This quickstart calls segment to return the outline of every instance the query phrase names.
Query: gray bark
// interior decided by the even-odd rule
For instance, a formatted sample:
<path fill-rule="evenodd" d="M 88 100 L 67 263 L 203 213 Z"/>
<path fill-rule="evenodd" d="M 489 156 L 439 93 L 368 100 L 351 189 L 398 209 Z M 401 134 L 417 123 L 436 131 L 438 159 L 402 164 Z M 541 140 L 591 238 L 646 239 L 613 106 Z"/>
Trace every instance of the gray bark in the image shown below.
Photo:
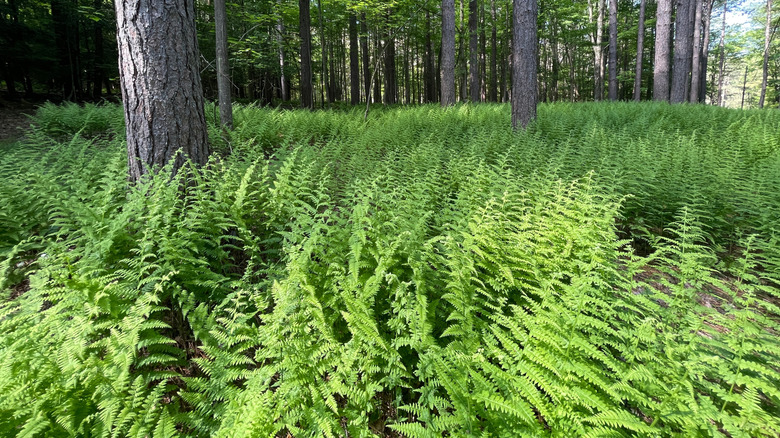
<path fill-rule="evenodd" d="M 348 26 L 349 34 L 349 42 L 350 86 L 350 103 L 353 105 L 357 105 L 360 101 L 360 80 L 359 65 L 358 42 L 358 33 L 356 16 L 352 13 L 350 13 Z"/>
<path fill-rule="evenodd" d="M 669 101 L 670 95 L 670 58 L 671 36 L 672 0 L 657 0 L 656 27 L 656 33 L 653 80 L 653 98 L 657 101 Z"/>
<path fill-rule="evenodd" d="M 225 0 L 214 0 L 215 20 L 216 47 L 217 80 L 220 117 L 221 125 L 225 128 L 232 129 L 233 125 L 233 119 L 231 97 L 231 83 L 229 66 L 228 61 L 228 47 L 226 23 L 226 9 Z"/>
<path fill-rule="evenodd" d="M 618 92 L 617 75 L 617 0 L 609 0 L 609 70 L 608 97 L 610 101 L 616 101 Z"/>
<path fill-rule="evenodd" d="M 536 0 L 513 0 L 514 13 L 512 35 L 513 60 L 512 65 L 512 95 L 511 102 L 512 126 L 515 130 L 519 127 L 525 128 L 536 116 L 537 97 L 537 18 L 538 8 Z"/>
<path fill-rule="evenodd" d="M 700 83 L 701 77 L 700 73 L 702 54 L 702 43 L 701 39 L 702 27 L 703 0 L 693 0 L 695 3 L 695 12 L 693 38 L 693 49 L 691 71 L 691 81 L 689 97 L 689 103 L 698 103 L 699 99 Z"/>
<path fill-rule="evenodd" d="M 115 1 L 120 80 L 127 131 L 127 144 L 130 181 L 139 181 L 147 174 L 172 160 L 174 173 L 185 163 L 185 156 L 196 164 L 205 164 L 209 154 L 207 131 L 204 110 L 204 101 L 199 71 L 199 53 L 196 33 L 194 0 L 169 0 L 164 2 L 149 0 L 119 0 Z"/>
<path fill-rule="evenodd" d="M 677 0 L 676 5 L 675 30 L 675 34 L 673 54 L 673 60 L 672 81 L 670 95 L 670 103 L 681 103 L 687 101 L 688 96 L 686 92 L 690 83 L 690 78 L 693 46 L 692 48 L 693 25 L 694 14 L 692 6 L 695 6 L 695 0 Z"/>
<path fill-rule="evenodd" d="M 594 100 L 598 101 L 603 98 L 604 86 L 604 59 L 602 43 L 603 35 L 604 0 L 597 0 L 597 12 L 595 33 L 591 35 L 591 41 L 594 53 Z M 593 24 L 593 8 L 591 0 L 589 0 L 588 5 L 589 21 Z"/>
<path fill-rule="evenodd" d="M 638 24 L 637 52 L 636 63 L 633 100 L 640 101 L 641 96 L 642 65 L 643 61 L 645 20 L 646 4 L 646 0 L 640 0 L 640 12 Z"/>
<path fill-rule="evenodd" d="M 764 107 L 766 91 L 768 79 L 768 65 L 770 41 L 771 37 L 770 31 L 771 25 L 771 16 L 772 2 L 771 0 L 767 0 L 766 7 L 765 41 L 764 43 L 762 81 L 759 105 L 759 109 Z"/>
<path fill-rule="evenodd" d="M 285 72 L 286 58 L 284 47 L 284 38 L 285 30 L 283 18 L 280 16 L 277 22 L 277 41 L 279 53 L 280 69 L 280 77 L 281 97 L 284 102 L 289 101 L 289 91 L 288 84 Z M 281 0 L 277 0 L 280 7 L 281 7 Z"/>
<path fill-rule="evenodd" d="M 442 34 L 441 67 L 441 106 L 449 106 L 454 104 L 456 99 L 455 91 L 455 9 L 454 0 L 442 0 Z"/>
<path fill-rule="evenodd" d="M 301 40 L 301 61 L 300 65 L 301 73 L 301 82 L 300 86 L 301 92 L 301 108 L 313 109 L 314 105 L 313 100 L 312 74 L 311 57 L 311 40 L 310 17 L 310 0 L 299 0 L 299 29 Z"/>
<path fill-rule="evenodd" d="M 360 43 L 363 61 L 362 67 L 364 88 L 364 95 L 367 102 L 371 102 L 371 96 L 370 91 L 371 85 L 370 62 L 370 53 L 368 37 L 368 30 L 365 13 L 362 12 L 360 22 Z"/>
<path fill-rule="evenodd" d="M 717 106 L 723 106 L 724 102 L 724 97 L 725 55 L 725 39 L 726 25 L 727 3 L 725 0 L 723 6 L 722 26 L 719 44 L 719 68 L 718 89 Z"/>

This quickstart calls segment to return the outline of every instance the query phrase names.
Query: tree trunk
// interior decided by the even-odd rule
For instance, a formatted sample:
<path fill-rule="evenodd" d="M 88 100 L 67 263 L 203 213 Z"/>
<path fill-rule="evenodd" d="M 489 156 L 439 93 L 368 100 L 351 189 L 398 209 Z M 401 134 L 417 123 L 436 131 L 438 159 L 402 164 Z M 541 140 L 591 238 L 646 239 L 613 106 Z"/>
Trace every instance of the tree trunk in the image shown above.
<path fill-rule="evenodd" d="M 653 82 L 653 99 L 657 101 L 669 101 L 670 97 L 670 62 L 671 32 L 672 0 L 657 0 L 656 25 L 656 31 L 654 65 Z"/>
<path fill-rule="evenodd" d="M 396 50 L 395 39 L 390 30 L 390 25 L 389 21 L 390 11 L 388 11 L 385 33 L 386 38 L 384 52 L 385 103 L 389 105 L 397 103 L 397 94 L 396 59 Z"/>
<path fill-rule="evenodd" d="M 727 1 L 724 1 L 723 6 L 723 13 L 722 26 L 719 44 L 719 66 L 718 89 L 717 106 L 723 106 L 724 102 L 724 79 L 725 73 L 724 69 L 725 65 L 725 41 L 726 23 L 727 5 Z"/>
<path fill-rule="evenodd" d="M 672 81 L 670 95 L 670 103 L 681 103 L 687 101 L 687 95 L 686 91 L 690 82 L 691 63 L 692 55 L 693 15 L 691 5 L 695 6 L 695 0 L 676 0 L 675 35 L 673 53 L 673 60 Z"/>
<path fill-rule="evenodd" d="M 231 87 L 230 72 L 228 62 L 228 47 L 226 23 L 226 9 L 225 0 L 214 0 L 216 40 L 216 54 L 217 74 L 218 96 L 220 115 L 220 121 L 222 126 L 229 129 L 233 128 L 233 119 L 231 97 Z"/>
<path fill-rule="evenodd" d="M 360 43 L 362 52 L 363 64 L 364 95 L 367 102 L 370 102 L 371 98 L 370 91 L 371 86 L 370 63 L 370 54 L 368 36 L 368 30 L 365 13 L 361 13 L 360 32 Z"/>
<path fill-rule="evenodd" d="M 350 103 L 353 105 L 357 105 L 360 101 L 360 80 L 359 65 L 358 42 L 358 37 L 357 20 L 354 13 L 349 13 L 349 36 L 350 78 Z"/>
<path fill-rule="evenodd" d="M 515 130 L 519 127 L 525 128 L 536 116 L 537 91 L 537 0 L 514 0 L 513 8 L 514 14 L 512 31 L 513 51 L 512 76 L 512 97 L 511 102 L 512 126 Z"/>
<path fill-rule="evenodd" d="M 609 0 L 609 74 L 608 97 L 610 101 L 616 101 L 618 97 L 617 70 L 617 0 Z"/>
<path fill-rule="evenodd" d="M 284 37 L 285 33 L 284 20 L 280 13 L 277 23 L 277 41 L 279 53 L 280 77 L 281 100 L 286 103 L 289 99 L 289 89 L 285 71 L 286 63 L 286 56 L 284 44 Z M 281 10 L 282 0 L 278 0 L 278 4 Z"/>
<path fill-rule="evenodd" d="M 638 102 L 641 98 L 641 91 L 642 69 L 644 45 L 644 30 L 646 6 L 646 0 L 640 0 L 640 11 L 638 24 L 637 45 L 636 67 L 635 72 L 634 90 L 633 99 Z"/>
<path fill-rule="evenodd" d="M 710 37 L 711 21 L 711 15 L 714 3 L 714 0 L 706 0 L 705 7 L 703 11 L 703 36 L 700 74 L 698 102 L 703 103 L 705 102 L 707 87 L 707 75 Z"/>
<path fill-rule="evenodd" d="M 772 0 L 767 0 L 766 7 L 765 41 L 764 44 L 763 59 L 762 82 L 759 104 L 759 108 L 763 108 L 764 106 L 768 77 L 768 70 L 769 50 L 771 34 L 770 36 Z"/>
<path fill-rule="evenodd" d="M 496 11 L 495 0 L 491 0 L 491 34 L 490 69 L 490 73 L 488 97 L 489 101 L 494 102 L 498 101 L 497 91 L 498 87 L 497 80 L 497 34 Z"/>
<path fill-rule="evenodd" d="M 455 88 L 455 9 L 454 0 L 442 0 L 442 33 L 441 68 L 441 106 L 449 106 L 454 104 L 456 99 Z"/>
<path fill-rule="evenodd" d="M 117 0 L 115 4 L 116 12 L 120 79 L 127 130 L 127 144 L 130 181 L 140 181 L 144 175 L 173 160 L 173 172 L 177 171 L 185 162 L 185 156 L 197 164 L 205 164 L 209 154 L 207 130 L 204 112 L 204 101 L 200 78 L 194 0 L 171 0 L 164 3 L 150 0 Z"/>
<path fill-rule="evenodd" d="M 603 34 L 604 0 L 597 0 L 597 8 L 596 27 L 595 34 L 591 34 L 591 41 L 594 53 L 594 100 L 598 101 L 603 98 L 604 67 L 602 42 Z M 593 24 L 593 7 L 591 1 L 589 0 L 588 5 L 589 21 Z"/>
<path fill-rule="evenodd" d="M 322 83 L 322 85 L 325 91 L 328 105 L 330 105 L 333 101 L 332 87 L 330 83 L 329 72 L 328 54 L 326 44 L 326 39 L 324 31 L 323 9 L 321 1 L 317 2 L 318 7 L 319 25 L 319 34 L 321 50 Z M 324 98 L 322 103 L 324 108 L 325 101 Z"/>
<path fill-rule="evenodd" d="M 469 14 L 468 18 L 469 36 L 469 96 L 471 102 L 480 102 L 480 97 L 479 59 L 478 36 L 478 23 L 479 19 L 478 8 L 478 0 L 469 0 Z"/>
<path fill-rule="evenodd" d="M 699 99 L 698 98 L 700 87 L 699 82 L 701 78 L 700 74 L 702 54 L 702 44 L 701 40 L 702 24 L 703 0 L 693 0 L 695 4 L 694 29 L 693 34 L 692 60 L 691 69 L 691 81 L 689 97 L 689 103 L 698 103 Z"/>
<path fill-rule="evenodd" d="M 746 86 L 748 71 L 748 67 L 746 64 L 745 69 L 742 91 L 741 100 L 741 104 L 740 109 L 744 109 L 745 96 L 746 90 Z"/>
<path fill-rule="evenodd" d="M 301 60 L 300 64 L 301 74 L 301 82 L 300 86 L 301 92 L 301 108 L 314 109 L 313 96 L 312 77 L 311 54 L 311 40 L 310 17 L 310 0 L 299 0 L 299 29 L 301 40 Z"/>
<path fill-rule="evenodd" d="M 425 82 L 425 102 L 430 103 L 435 102 L 437 98 L 436 76 L 437 76 L 435 65 L 435 52 L 431 37 L 430 21 L 431 23 L 430 13 L 426 11 L 426 24 L 425 47 L 425 58 L 424 62 L 425 66 L 424 72 Z"/>

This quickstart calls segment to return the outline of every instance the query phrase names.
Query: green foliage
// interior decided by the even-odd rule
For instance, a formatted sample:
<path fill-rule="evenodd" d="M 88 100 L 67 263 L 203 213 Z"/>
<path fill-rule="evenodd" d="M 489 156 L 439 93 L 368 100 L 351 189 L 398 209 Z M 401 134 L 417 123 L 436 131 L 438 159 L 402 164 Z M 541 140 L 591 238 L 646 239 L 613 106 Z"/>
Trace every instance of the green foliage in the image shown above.
<path fill-rule="evenodd" d="M 558 104 L 540 107 L 538 120 L 527 132 L 512 133 L 506 106 L 488 105 L 374 111 L 366 122 L 359 112 L 290 112 L 237 107 L 230 146 L 202 169 L 185 168 L 172 180 L 165 172 L 137 187 L 126 187 L 126 160 L 115 108 L 44 107 L 24 143 L 9 147 L 0 162 L 0 282 L 0 429 L 14 436 L 394 436 L 777 436 L 780 431 L 780 307 L 780 246 L 776 225 L 780 219 L 779 115 L 769 112 L 738 112 L 717 108 L 642 104 Z"/>

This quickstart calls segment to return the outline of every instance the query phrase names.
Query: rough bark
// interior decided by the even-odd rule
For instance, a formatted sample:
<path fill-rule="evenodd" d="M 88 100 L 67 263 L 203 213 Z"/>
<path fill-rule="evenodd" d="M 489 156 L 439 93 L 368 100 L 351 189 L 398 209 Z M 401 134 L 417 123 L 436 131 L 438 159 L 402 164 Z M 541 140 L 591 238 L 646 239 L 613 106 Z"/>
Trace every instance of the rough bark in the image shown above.
<path fill-rule="evenodd" d="M 455 91 L 455 9 L 454 0 L 442 0 L 442 34 L 441 67 L 441 106 L 449 106 L 454 104 L 456 98 Z"/>
<path fill-rule="evenodd" d="M 117 0 L 115 4 L 116 12 L 120 79 L 127 130 L 127 144 L 130 181 L 137 181 L 157 166 L 162 166 L 173 160 L 173 172 L 177 171 L 186 161 L 180 151 L 196 164 L 203 164 L 207 161 L 209 152 L 202 90 L 199 71 L 199 55 L 196 32 L 194 0 Z"/>
<path fill-rule="evenodd" d="M 701 69 L 702 49 L 702 43 L 701 39 L 703 6 L 703 0 L 693 0 L 695 4 L 694 29 L 693 34 L 692 60 L 691 69 L 691 81 L 689 97 L 689 103 L 698 103 L 699 99 L 698 97 L 700 89 L 699 81 L 701 80 L 700 69 Z"/>
<path fill-rule="evenodd" d="M 618 97 L 617 70 L 617 0 L 609 0 L 609 69 L 608 97 L 610 101 L 616 101 Z"/>
<path fill-rule="evenodd" d="M 644 33 L 646 5 L 646 0 L 640 0 L 640 11 L 638 24 L 637 45 L 637 50 L 635 74 L 634 89 L 633 99 L 636 101 L 640 101 L 641 97 L 641 88 L 643 55 L 644 49 Z"/>
<path fill-rule="evenodd" d="M 707 75 L 711 22 L 711 15 L 714 3 L 714 0 L 705 0 L 705 8 L 703 12 L 703 35 L 701 63 L 698 100 L 701 104 L 705 102 L 707 87 Z"/>
<path fill-rule="evenodd" d="M 478 36 L 478 22 L 479 18 L 478 11 L 478 0 L 469 0 L 469 7 L 468 25 L 469 29 L 469 68 L 468 72 L 469 76 L 469 97 L 471 102 L 480 102 L 480 97 L 479 59 Z"/>
<path fill-rule="evenodd" d="M 695 6 L 695 0 L 677 0 L 676 5 L 675 28 L 675 33 L 673 53 L 673 59 L 672 80 L 670 94 L 670 103 L 681 103 L 687 101 L 687 90 L 690 83 L 690 78 L 692 54 L 693 49 L 692 45 L 693 25 L 693 11 L 691 6 Z"/>
<path fill-rule="evenodd" d="M 301 82 L 300 86 L 301 92 L 301 108 L 313 109 L 314 105 L 313 100 L 312 74 L 311 57 L 311 40 L 310 17 L 310 0 L 299 0 L 299 31 L 301 39 L 301 60 L 300 64 L 301 74 Z"/>
<path fill-rule="evenodd" d="M 360 80 L 359 65 L 358 42 L 358 37 L 357 20 L 355 15 L 350 12 L 348 28 L 349 32 L 349 40 L 350 86 L 350 103 L 353 105 L 357 105 L 360 101 Z"/>
<path fill-rule="evenodd" d="M 656 33 L 653 78 L 653 98 L 657 101 L 669 101 L 670 97 L 670 58 L 671 36 L 672 0 L 657 0 L 656 25 Z"/>
<path fill-rule="evenodd" d="M 231 86 L 230 73 L 228 61 L 228 47 L 226 23 L 226 9 L 225 0 L 214 0 L 215 20 L 216 46 L 217 79 L 218 93 L 218 99 L 221 125 L 229 129 L 233 128 L 233 119 L 231 97 Z"/>
<path fill-rule="evenodd" d="M 512 97 L 511 102 L 512 126 L 515 130 L 520 127 L 524 128 L 536 117 L 537 97 L 537 0 L 514 0 L 513 8 L 514 14 L 512 32 L 513 61 L 512 66 Z"/>
<path fill-rule="evenodd" d="M 772 0 L 767 0 L 766 7 L 765 37 L 763 57 L 762 83 L 759 104 L 759 109 L 764 107 L 768 77 L 768 69 L 769 51 L 771 35 L 770 33 L 771 23 L 771 18 Z"/>

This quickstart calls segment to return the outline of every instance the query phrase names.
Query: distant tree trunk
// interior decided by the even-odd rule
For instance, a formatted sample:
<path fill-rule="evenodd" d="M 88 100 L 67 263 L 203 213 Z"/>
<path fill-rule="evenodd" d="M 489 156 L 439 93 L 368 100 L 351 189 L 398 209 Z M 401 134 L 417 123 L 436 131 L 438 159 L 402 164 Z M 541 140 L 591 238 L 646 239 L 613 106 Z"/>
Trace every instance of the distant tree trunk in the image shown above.
<path fill-rule="evenodd" d="M 707 87 L 707 75 L 710 37 L 711 21 L 711 16 L 714 0 L 705 0 L 705 8 L 703 11 L 703 36 L 700 74 L 698 102 L 703 103 L 705 102 Z"/>
<path fill-rule="evenodd" d="M 670 51 L 672 34 L 671 34 L 672 0 L 657 0 L 656 25 L 656 33 L 654 63 L 653 86 L 653 99 L 657 101 L 669 101 L 670 97 Z"/>
<path fill-rule="evenodd" d="M 646 6 L 646 0 L 640 0 L 640 9 L 638 25 L 637 44 L 637 51 L 633 99 L 638 102 L 641 98 L 641 91 L 642 69 L 644 45 L 644 30 Z"/>
<path fill-rule="evenodd" d="M 722 26 L 719 44 L 719 66 L 718 89 L 717 106 L 723 106 L 724 102 L 724 83 L 725 51 L 725 38 L 726 24 L 727 2 L 724 0 L 723 7 L 723 13 Z"/>
<path fill-rule="evenodd" d="M 746 64 L 745 69 L 742 91 L 741 100 L 741 104 L 740 109 L 744 109 L 745 96 L 746 90 L 746 86 L 748 71 L 748 67 Z"/>
<path fill-rule="evenodd" d="M 311 40 L 310 17 L 310 0 L 299 0 L 299 29 L 301 40 L 301 61 L 300 65 L 301 73 L 301 108 L 314 109 L 312 79 L 311 54 Z"/>
<path fill-rule="evenodd" d="M 759 108 L 763 108 L 764 106 L 768 77 L 768 69 L 769 51 L 771 35 L 770 36 L 771 18 L 772 0 L 767 0 L 766 7 L 765 41 L 764 44 L 763 59 L 762 82 L 759 104 Z"/>
<path fill-rule="evenodd" d="M 692 60 L 691 69 L 691 81 L 689 97 L 689 103 L 698 103 L 700 87 L 699 82 L 701 78 L 700 74 L 702 54 L 702 43 L 701 39 L 702 25 L 703 0 L 693 0 L 695 4 L 694 26 L 693 35 Z"/>
<path fill-rule="evenodd" d="M 437 101 L 437 95 L 436 78 L 437 74 L 435 64 L 435 52 L 431 37 L 431 31 L 430 26 L 431 20 L 430 13 L 426 10 L 426 24 L 425 47 L 424 73 L 425 81 L 424 87 L 425 91 L 425 102 L 430 103 Z"/>
<path fill-rule="evenodd" d="M 479 19 L 478 8 L 478 0 L 469 0 L 469 14 L 468 18 L 469 36 L 469 96 L 471 102 L 480 102 L 480 97 L 479 59 L 478 36 L 478 23 Z"/>
<path fill-rule="evenodd" d="M 333 101 L 333 91 L 330 82 L 329 73 L 328 54 L 326 44 L 326 39 L 324 31 L 323 6 L 321 1 L 316 2 L 318 6 L 319 28 L 319 34 L 321 50 L 322 78 L 322 85 L 325 91 L 328 105 L 330 105 Z M 326 101 L 323 98 L 323 108 Z"/>
<path fill-rule="evenodd" d="M 79 61 L 79 52 L 78 20 L 72 5 L 65 0 L 52 0 L 50 5 L 59 63 L 59 80 L 63 93 L 63 98 L 67 100 L 80 100 L 82 96 L 81 87 L 82 89 Z"/>
<path fill-rule="evenodd" d="M 358 42 L 358 33 L 356 16 L 351 12 L 349 15 L 349 42 L 350 48 L 349 52 L 350 62 L 350 103 L 353 105 L 357 105 L 360 101 L 360 80 L 359 65 Z"/>
<path fill-rule="evenodd" d="M 603 49 L 602 45 L 603 35 L 604 0 L 596 0 L 597 4 L 596 19 L 596 26 L 595 33 L 591 35 L 591 41 L 594 53 L 594 100 L 599 101 L 603 98 L 604 74 L 604 68 Z M 588 5 L 589 21 L 593 24 L 593 8 L 591 0 L 589 0 Z"/>
<path fill-rule="evenodd" d="M 196 164 L 205 164 L 209 154 L 207 130 L 204 112 L 204 101 L 200 78 L 194 0 L 172 0 L 164 3 L 148 0 L 116 0 L 115 5 L 116 12 L 120 78 L 127 131 L 129 177 L 131 181 L 139 181 L 156 166 L 163 166 L 173 159 L 173 172 L 177 171 L 185 162 L 185 157 L 176 153 L 180 151 Z"/>
<path fill-rule="evenodd" d="M 492 102 L 497 102 L 498 98 L 497 94 L 498 90 L 497 77 L 497 34 L 496 11 L 495 0 L 491 0 L 491 34 L 490 69 L 488 100 Z"/>
<path fill-rule="evenodd" d="M 616 101 L 618 97 L 617 70 L 617 0 L 609 0 L 609 74 L 608 97 L 610 101 Z"/>
<path fill-rule="evenodd" d="M 371 101 L 370 89 L 371 87 L 370 62 L 370 52 L 368 36 L 368 29 L 366 19 L 366 14 L 362 12 L 360 22 L 360 40 L 363 62 L 363 67 L 364 95 L 367 102 Z"/>
<path fill-rule="evenodd" d="M 525 128 L 536 116 L 537 96 L 537 0 L 513 0 L 513 7 L 514 14 L 512 32 L 513 52 L 512 75 L 512 97 L 511 102 L 512 126 L 515 130 L 519 127 Z"/>
<path fill-rule="evenodd" d="M 230 73 L 228 61 L 228 47 L 226 23 L 226 9 L 225 0 L 214 0 L 216 40 L 216 53 L 217 75 L 218 95 L 221 125 L 229 129 L 233 128 L 233 119 L 231 97 L 231 86 Z"/>
<path fill-rule="evenodd" d="M 693 11 L 691 6 L 695 6 L 695 0 L 677 0 L 676 6 L 675 27 L 675 33 L 673 59 L 672 81 L 670 95 L 670 103 L 679 103 L 687 101 L 687 95 L 686 91 L 690 83 L 691 61 L 692 59 Z"/>
<path fill-rule="evenodd" d="M 390 26 L 389 20 L 391 11 L 388 11 L 386 19 L 387 18 L 386 28 L 384 32 L 386 37 L 384 52 L 384 63 L 385 95 L 385 103 L 389 105 L 397 103 L 398 90 L 396 68 L 396 51 L 395 38 L 391 33 L 389 28 Z"/>
<path fill-rule="evenodd" d="M 94 22 L 93 35 L 95 49 L 93 67 L 93 88 L 92 95 L 93 99 L 98 100 L 102 97 L 102 91 L 104 79 L 104 75 L 103 66 L 105 54 L 104 49 L 103 26 L 103 19 Z M 103 0 L 95 0 L 93 6 L 96 11 L 102 11 Z"/>
<path fill-rule="evenodd" d="M 281 98 L 283 102 L 289 101 L 289 89 L 285 71 L 286 61 L 286 57 L 284 43 L 284 38 L 285 32 L 284 21 L 280 14 L 277 23 L 277 41 L 279 53 Z M 278 0 L 278 4 L 281 9 L 282 0 Z"/>
<path fill-rule="evenodd" d="M 454 0 L 442 0 L 442 33 L 441 68 L 441 106 L 449 106 L 454 104 L 456 99 L 455 90 L 455 9 Z"/>

